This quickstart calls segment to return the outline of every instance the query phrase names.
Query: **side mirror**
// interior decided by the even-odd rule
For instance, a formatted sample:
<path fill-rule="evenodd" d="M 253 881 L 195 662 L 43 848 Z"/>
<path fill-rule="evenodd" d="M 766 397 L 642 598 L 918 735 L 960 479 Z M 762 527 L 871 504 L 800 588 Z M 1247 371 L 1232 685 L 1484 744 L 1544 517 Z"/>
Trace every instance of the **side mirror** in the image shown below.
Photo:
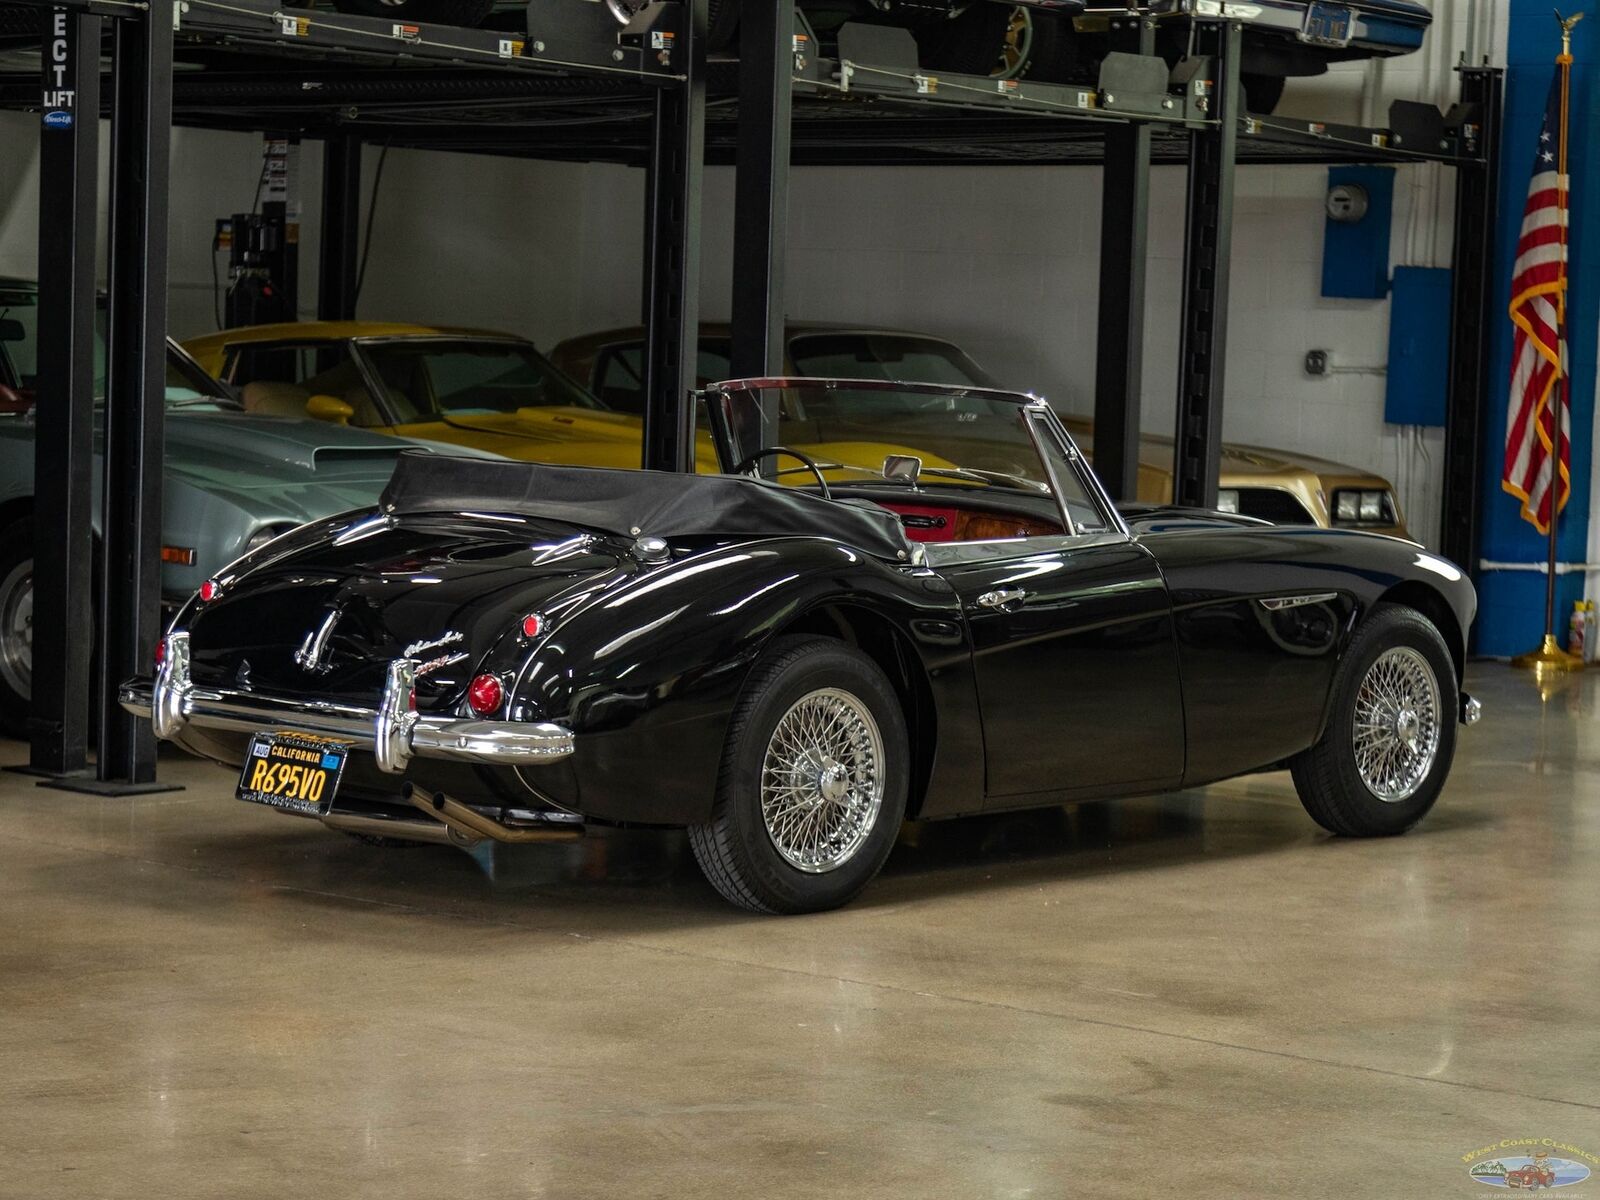
<path fill-rule="evenodd" d="M 923 463 L 919 456 L 891 454 L 886 456 L 881 473 L 886 480 L 903 480 L 914 486 L 918 483 Z"/>
<path fill-rule="evenodd" d="M 306 413 L 312 418 L 340 425 L 347 425 L 354 414 L 353 407 L 341 399 L 330 395 L 318 394 L 310 397 L 306 404 Z"/>

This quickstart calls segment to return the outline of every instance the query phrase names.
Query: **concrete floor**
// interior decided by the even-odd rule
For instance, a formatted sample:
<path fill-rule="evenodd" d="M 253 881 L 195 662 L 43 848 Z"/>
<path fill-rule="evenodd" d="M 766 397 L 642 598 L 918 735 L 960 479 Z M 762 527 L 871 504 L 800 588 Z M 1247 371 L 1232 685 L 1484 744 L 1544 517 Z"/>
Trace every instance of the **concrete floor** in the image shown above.
<path fill-rule="evenodd" d="M 1483 664 L 1468 684 L 1487 703 L 1437 810 L 1413 835 L 1368 843 L 1332 841 L 1313 828 L 1281 773 L 1182 795 L 922 828 L 895 852 L 884 877 L 850 909 L 806 919 L 751 918 L 724 905 L 699 879 L 681 836 L 631 834 L 501 856 L 491 876 L 452 849 L 379 850 L 231 799 L 231 781 L 217 769 L 173 756 L 162 771 L 188 791 L 120 801 L 47 791 L 9 773 L 0 786 L 0 1197 L 572 1197 L 1473 1196 L 1463 1156 L 1506 1138 L 1547 1137 L 1600 1154 L 1600 743 L 1593 741 L 1600 676 L 1580 678 L 1544 703 L 1525 676 Z"/>

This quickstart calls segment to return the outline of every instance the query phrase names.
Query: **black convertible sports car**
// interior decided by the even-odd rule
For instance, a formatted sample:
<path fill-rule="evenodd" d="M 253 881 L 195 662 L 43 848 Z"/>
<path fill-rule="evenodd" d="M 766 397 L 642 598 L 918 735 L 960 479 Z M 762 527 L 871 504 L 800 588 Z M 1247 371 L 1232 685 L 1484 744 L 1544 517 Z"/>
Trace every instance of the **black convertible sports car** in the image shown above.
<path fill-rule="evenodd" d="M 473 844 L 575 838 L 589 822 L 684 826 L 707 877 L 728 900 L 758 911 L 804 912 L 846 903 L 880 870 L 902 822 L 1200 785 L 1242 773 L 1288 766 L 1310 816 L 1339 835 L 1399 834 L 1431 808 L 1449 772 L 1457 728 L 1479 711 L 1459 685 L 1475 592 L 1459 569 L 1408 541 L 1350 531 L 1284 527 L 1198 510 L 1112 506 L 1048 404 L 1029 396 L 970 388 L 808 379 L 721 383 L 702 395 L 727 475 L 681 475 L 406 455 L 377 508 L 309 524 L 244 556 L 190 599 L 161 645 L 155 679 L 126 683 L 120 699 L 166 738 L 240 771 L 239 795 L 367 837 Z"/>

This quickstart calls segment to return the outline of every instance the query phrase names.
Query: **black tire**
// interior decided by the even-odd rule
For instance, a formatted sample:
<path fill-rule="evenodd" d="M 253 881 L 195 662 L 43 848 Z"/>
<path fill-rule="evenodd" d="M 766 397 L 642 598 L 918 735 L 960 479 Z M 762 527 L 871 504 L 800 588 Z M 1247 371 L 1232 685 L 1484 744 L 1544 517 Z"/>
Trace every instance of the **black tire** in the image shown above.
<path fill-rule="evenodd" d="M 479 26 L 495 7 L 495 0 L 396 0 L 392 4 L 381 0 L 332 0 L 337 10 L 361 15 L 471 27 Z"/>
<path fill-rule="evenodd" d="M 24 516 L 0 532 L 0 731 L 15 737 L 27 738 L 31 701 L 31 620 L 34 535 L 32 516 Z M 26 605 L 26 613 L 13 613 L 13 604 Z M 15 626 L 20 618 L 26 625 L 26 633 Z M 21 635 L 26 637 L 25 645 L 16 642 Z"/>
<path fill-rule="evenodd" d="M 1001 61 L 1012 13 L 1011 7 L 991 0 L 975 0 L 956 17 L 920 25 L 914 32 L 918 44 L 920 64 L 924 69 L 972 75 L 987 76 L 996 71 Z"/>
<path fill-rule="evenodd" d="M 1283 95 L 1287 79 L 1280 75 L 1264 75 L 1245 71 L 1241 76 L 1241 87 L 1244 104 L 1248 112 L 1260 115 L 1269 115 L 1274 112 Z"/>
<path fill-rule="evenodd" d="M 779 637 L 753 670 L 731 715 L 711 819 L 688 830 L 693 853 L 708 881 L 731 903 L 756 912 L 792 914 L 833 909 L 853 899 L 879 871 L 894 843 L 904 816 L 909 778 L 909 744 L 899 698 L 881 669 L 866 655 L 836 640 L 808 637 Z M 763 815 L 762 786 L 769 745 L 781 721 L 802 701 L 825 689 L 846 697 L 872 718 L 881 750 L 882 797 L 875 814 L 838 864 L 814 872 L 801 869 L 780 851 Z"/>
<path fill-rule="evenodd" d="M 1380 604 L 1357 630 L 1334 679 L 1327 727 L 1318 743 L 1291 761 L 1291 772 L 1299 797 L 1310 816 L 1327 831 L 1342 836 L 1391 836 L 1408 830 L 1429 811 L 1448 777 L 1455 749 L 1459 703 L 1458 683 L 1451 655 L 1439 631 L 1417 611 L 1399 605 Z M 1408 667 L 1426 666 L 1433 680 L 1436 704 L 1437 743 L 1424 773 L 1399 798 L 1385 800 L 1366 782 L 1357 766 L 1356 729 L 1359 696 L 1363 682 L 1379 659 L 1394 650 Z"/>
<path fill-rule="evenodd" d="M 1027 58 L 1018 71 L 1020 77 L 1047 83 L 1068 83 L 1076 80 L 1079 66 L 1078 44 L 1071 17 L 1055 12 L 1033 9 L 1028 14 L 1032 29 Z"/>

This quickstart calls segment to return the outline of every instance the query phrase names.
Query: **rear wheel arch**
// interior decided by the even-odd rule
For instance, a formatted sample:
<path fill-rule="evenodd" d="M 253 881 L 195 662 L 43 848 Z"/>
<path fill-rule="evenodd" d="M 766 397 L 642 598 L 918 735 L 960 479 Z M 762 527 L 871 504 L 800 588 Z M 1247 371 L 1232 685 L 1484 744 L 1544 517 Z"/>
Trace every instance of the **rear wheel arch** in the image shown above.
<path fill-rule="evenodd" d="M 887 676 L 901 702 L 910 748 L 910 784 L 906 815 L 909 820 L 918 817 L 927 789 L 934 759 L 937 731 L 932 686 L 908 636 L 898 629 L 889 618 L 868 606 L 847 602 L 820 603 L 773 632 L 773 637 L 796 634 L 807 634 L 839 640 L 866 653 Z"/>

